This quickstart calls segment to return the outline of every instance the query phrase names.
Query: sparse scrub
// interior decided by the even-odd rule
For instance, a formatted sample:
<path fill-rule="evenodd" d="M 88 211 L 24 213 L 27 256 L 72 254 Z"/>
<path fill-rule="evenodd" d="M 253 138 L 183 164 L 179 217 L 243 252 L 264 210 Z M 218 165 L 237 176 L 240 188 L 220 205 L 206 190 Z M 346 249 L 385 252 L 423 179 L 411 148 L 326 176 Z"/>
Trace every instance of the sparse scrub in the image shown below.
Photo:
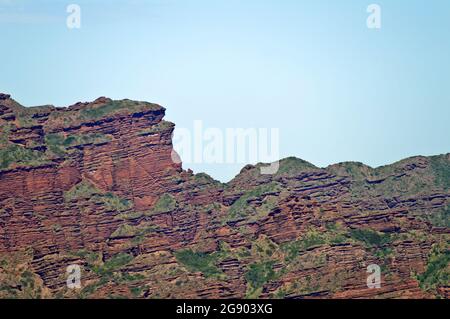
<path fill-rule="evenodd" d="M 81 111 L 81 117 L 88 119 L 94 119 L 101 118 L 107 115 L 111 115 L 122 111 L 127 112 L 135 112 L 142 111 L 148 109 L 155 109 L 160 108 L 153 104 L 145 102 L 141 102 L 128 100 L 111 100 L 106 103 L 99 106 L 94 106 L 86 108 Z"/>
<path fill-rule="evenodd" d="M 255 198 L 259 198 L 268 194 L 278 192 L 280 188 L 278 184 L 272 181 L 271 183 L 255 187 L 255 188 L 245 193 L 237 200 L 231 205 L 228 214 L 227 220 L 232 220 L 237 218 L 244 217 L 250 214 L 254 213 L 254 208 L 249 205 L 248 201 Z M 268 206 L 264 208 L 271 209 L 269 205 L 271 204 L 267 203 Z"/>
<path fill-rule="evenodd" d="M 278 172 L 276 173 L 277 175 L 288 174 L 295 174 L 304 171 L 312 170 L 313 169 L 318 169 L 314 165 L 308 162 L 298 158 L 294 157 L 288 157 L 288 158 L 281 160 Z"/>
<path fill-rule="evenodd" d="M 70 189 L 69 191 L 65 192 L 64 197 L 67 202 L 71 201 L 75 201 L 79 199 L 87 199 L 94 202 L 98 202 L 102 203 L 110 210 L 114 210 L 119 212 L 128 210 L 133 206 L 128 200 L 121 198 L 110 192 L 104 193 L 102 192 L 91 183 L 87 181 L 82 181 Z"/>
<path fill-rule="evenodd" d="M 43 164 L 47 162 L 47 161 L 43 153 L 38 151 L 34 151 L 15 144 L 11 144 L 6 147 L 1 149 L 0 150 L 0 169 L 7 169 L 13 164 L 21 166 L 35 166 Z"/>
<path fill-rule="evenodd" d="M 144 222 L 140 224 L 135 226 L 126 224 L 122 225 L 121 225 L 111 234 L 110 238 L 136 237 L 145 236 L 147 233 L 155 231 L 159 228 L 158 227 Z"/>
<path fill-rule="evenodd" d="M 249 265 L 245 274 L 245 278 L 248 284 L 247 297 L 257 298 L 261 291 L 261 288 L 268 282 L 277 278 L 276 273 L 273 269 L 274 261 L 268 261 L 266 262 L 254 263 Z"/>
<path fill-rule="evenodd" d="M 152 214 L 164 213 L 172 211 L 176 208 L 177 203 L 175 199 L 172 195 L 168 194 L 163 194 L 158 200 L 150 212 L 150 216 Z"/>
<path fill-rule="evenodd" d="M 190 271 L 195 272 L 199 272 L 204 273 L 205 277 L 209 277 L 216 276 L 222 274 L 220 270 L 215 264 L 217 261 L 217 256 L 211 254 L 199 252 L 195 252 L 189 249 L 175 252 L 175 256 L 178 262 L 182 264 Z"/>
<path fill-rule="evenodd" d="M 106 135 L 99 133 L 95 133 L 75 135 L 70 135 L 66 137 L 62 134 L 58 133 L 53 133 L 45 135 L 45 141 L 48 148 L 51 152 L 59 156 L 64 156 L 68 152 L 70 147 L 73 147 L 81 145 L 94 144 L 94 145 L 99 144 L 110 142 L 111 138 Z"/>
<path fill-rule="evenodd" d="M 371 229 L 354 229 L 350 231 L 350 236 L 354 239 L 362 242 L 368 247 L 378 247 L 382 246 L 391 242 L 391 236 L 388 234 L 380 233 L 375 231 Z"/>
<path fill-rule="evenodd" d="M 140 136 L 145 136 L 155 134 L 157 134 L 168 130 L 174 126 L 171 122 L 165 121 L 164 120 L 160 122 L 142 130 L 137 134 Z"/>
<path fill-rule="evenodd" d="M 430 164 L 435 176 L 435 181 L 438 186 L 442 186 L 446 189 L 450 188 L 450 161 L 444 156 L 432 156 L 434 157 L 430 157 Z"/>
<path fill-rule="evenodd" d="M 326 240 L 323 234 L 316 231 L 312 230 L 309 231 L 296 241 L 286 243 L 282 245 L 281 249 L 285 253 L 286 257 L 285 258 L 287 262 L 292 261 L 296 259 L 300 252 L 305 251 L 313 247 L 322 245 L 326 244 Z"/>
<path fill-rule="evenodd" d="M 119 253 L 108 260 L 102 265 L 97 265 L 92 267 L 92 270 L 99 275 L 107 277 L 112 275 L 114 271 L 116 271 L 126 265 L 133 260 L 133 256 L 130 255 L 125 253 Z"/>
<path fill-rule="evenodd" d="M 433 290 L 440 286 L 448 285 L 450 281 L 450 269 L 449 265 L 450 261 L 450 250 L 446 247 L 439 247 L 438 245 L 434 245 L 428 259 L 428 261 L 425 272 L 417 276 L 420 283 L 420 287 L 425 290 Z"/>

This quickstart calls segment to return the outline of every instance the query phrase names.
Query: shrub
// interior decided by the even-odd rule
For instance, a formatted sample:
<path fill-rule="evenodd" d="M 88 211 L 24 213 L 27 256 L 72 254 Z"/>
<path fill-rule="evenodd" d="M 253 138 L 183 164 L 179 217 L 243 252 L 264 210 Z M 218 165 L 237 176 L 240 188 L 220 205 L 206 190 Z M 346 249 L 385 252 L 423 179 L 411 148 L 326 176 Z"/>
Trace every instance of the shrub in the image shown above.
<path fill-rule="evenodd" d="M 449 267 L 450 257 L 450 252 L 448 248 L 442 247 L 438 247 L 436 244 L 432 249 L 432 250 L 429 256 L 427 266 L 425 272 L 417 276 L 420 283 L 420 287 L 425 290 L 435 289 L 436 287 L 441 286 L 447 285 L 450 281 L 450 271 Z"/>
<path fill-rule="evenodd" d="M 81 199 L 83 198 L 88 199 L 97 194 L 100 194 L 100 191 L 92 184 L 87 181 L 84 181 L 84 180 L 72 187 L 69 191 L 65 192 L 64 197 L 66 201 Z"/>
<path fill-rule="evenodd" d="M 173 127 L 173 124 L 170 122 L 166 121 L 162 121 L 158 123 L 142 130 L 138 133 L 138 136 L 145 136 L 160 133 L 168 130 Z"/>
<path fill-rule="evenodd" d="M 301 159 L 299 159 L 295 157 L 288 157 L 288 158 L 281 160 L 280 163 L 279 169 L 276 174 L 278 175 L 285 174 L 296 174 L 300 172 L 307 171 L 313 169 L 317 169 L 314 165 L 308 162 Z"/>
<path fill-rule="evenodd" d="M 293 242 L 289 242 L 282 245 L 282 249 L 286 255 L 286 261 L 291 261 L 295 259 L 299 254 L 299 252 L 304 251 L 315 246 L 322 245 L 326 243 L 324 236 L 316 231 L 309 231 L 298 240 Z"/>
<path fill-rule="evenodd" d="M 152 214 L 159 213 L 164 213 L 172 211 L 176 208 L 176 201 L 174 197 L 173 196 L 168 194 L 163 194 L 158 200 L 153 208 L 151 212 Z"/>
<path fill-rule="evenodd" d="M 195 272 L 199 272 L 204 273 L 205 277 L 209 277 L 222 274 L 215 264 L 217 261 L 216 255 L 198 252 L 195 252 L 189 249 L 175 252 L 175 256 L 178 262 L 182 264 L 190 271 Z"/>
<path fill-rule="evenodd" d="M 2 124 L 1 129 L 2 129 L 0 135 L 0 146 L 4 147 L 8 145 L 9 143 L 9 138 L 11 127 L 11 125 L 7 124 L 3 125 Z"/>
<path fill-rule="evenodd" d="M 442 156 L 436 156 L 430 157 L 430 164 L 432 169 L 435 176 L 435 180 L 436 184 L 446 189 L 450 188 L 450 164 L 449 160 L 446 159 L 446 157 L 441 155 Z"/>
<path fill-rule="evenodd" d="M 266 283 L 271 280 L 276 279 L 276 274 L 274 270 L 273 271 L 273 267 L 274 261 L 266 261 L 268 262 L 256 263 L 252 264 L 248 266 L 247 272 L 245 274 L 245 278 L 248 283 L 252 289 L 257 289 L 262 287 Z"/>
<path fill-rule="evenodd" d="M 447 206 L 447 207 L 440 211 L 433 213 L 429 215 L 426 215 L 426 218 L 430 221 L 433 226 L 440 227 L 445 227 L 450 228 L 450 205 Z"/>
<path fill-rule="evenodd" d="M 124 111 L 125 112 L 137 112 L 152 109 L 159 109 L 160 107 L 154 104 L 143 102 L 127 100 L 111 100 L 106 103 L 102 105 L 86 108 L 81 111 L 81 118 L 93 119 L 105 117 L 107 115 L 109 115 Z"/>
<path fill-rule="evenodd" d="M 121 198 L 110 192 L 104 193 L 101 191 L 88 181 L 83 180 L 79 183 L 71 188 L 69 191 L 65 192 L 64 197 L 67 202 L 71 201 L 75 201 L 79 199 L 86 199 L 90 200 L 94 202 L 99 202 L 103 204 L 106 208 L 110 210 L 114 210 L 119 212 L 127 210 L 131 208 L 132 204 L 128 200 Z"/>
<path fill-rule="evenodd" d="M 126 224 L 120 225 L 110 236 L 110 238 L 133 237 L 141 237 L 150 232 L 155 231 L 159 228 L 158 227 L 145 222 L 135 226 Z"/>
<path fill-rule="evenodd" d="M 279 190 L 279 186 L 276 182 L 271 182 L 271 183 L 255 187 L 255 188 L 245 193 L 237 200 L 231 205 L 229 211 L 228 216 L 228 220 L 232 220 L 240 217 L 244 217 L 254 212 L 254 208 L 249 205 L 248 201 L 253 198 L 259 198 L 267 194 L 275 192 Z"/>
<path fill-rule="evenodd" d="M 112 275 L 113 272 L 120 269 L 121 268 L 126 265 L 133 260 L 133 256 L 130 255 L 125 253 L 120 253 L 107 260 L 103 265 L 99 266 L 94 266 L 92 270 L 99 275 L 107 277 Z"/>
<path fill-rule="evenodd" d="M 132 204 L 128 200 L 121 198 L 110 192 L 107 193 L 101 196 L 101 200 L 105 205 L 108 209 L 117 211 L 119 212 L 127 210 L 131 208 Z"/>
<path fill-rule="evenodd" d="M 110 102 L 103 105 L 102 106 L 88 109 L 83 109 L 81 113 L 83 117 L 92 118 L 99 118 L 111 113 L 121 108 L 121 103 L 118 101 L 110 101 Z"/>
<path fill-rule="evenodd" d="M 391 238 L 390 235 L 377 232 L 373 230 L 369 229 L 354 229 L 350 231 L 350 236 L 354 239 L 363 242 L 366 246 L 371 247 L 378 247 L 386 244 L 391 242 Z"/>
<path fill-rule="evenodd" d="M 46 159 L 43 153 L 41 152 L 31 150 L 19 145 L 13 144 L 6 146 L 6 148 L 0 149 L 0 169 L 7 169 L 10 165 L 15 164 L 26 166 L 32 166 L 39 165 L 46 162 Z"/>
<path fill-rule="evenodd" d="M 65 149 L 63 145 L 64 143 L 64 136 L 60 134 L 47 134 L 45 137 L 45 142 L 47 146 L 48 149 L 53 153 L 57 155 L 62 156 L 64 155 L 66 150 Z"/>
<path fill-rule="evenodd" d="M 112 140 L 106 135 L 99 133 L 95 133 L 75 135 L 70 135 L 67 137 L 60 133 L 53 133 L 45 135 L 45 141 L 48 149 L 53 153 L 59 156 L 64 156 L 68 152 L 68 148 L 80 145 L 91 144 L 97 144 L 106 143 Z"/>

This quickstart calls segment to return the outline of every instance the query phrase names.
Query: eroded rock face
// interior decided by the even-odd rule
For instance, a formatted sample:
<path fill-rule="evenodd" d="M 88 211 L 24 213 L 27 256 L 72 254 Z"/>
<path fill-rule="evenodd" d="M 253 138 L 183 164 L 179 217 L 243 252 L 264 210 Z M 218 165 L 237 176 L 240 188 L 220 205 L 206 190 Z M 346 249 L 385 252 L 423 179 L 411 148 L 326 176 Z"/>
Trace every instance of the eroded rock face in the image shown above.
<path fill-rule="evenodd" d="M 123 296 L 133 298 L 241 298 L 245 297 L 280 298 L 448 298 L 449 248 L 450 154 L 432 157 L 415 157 L 387 166 L 374 169 L 359 163 L 343 163 L 320 169 L 295 157 L 282 160 L 277 175 L 261 175 L 259 166 L 247 166 L 229 184 L 222 184 L 205 175 L 184 171 L 171 158 L 173 124 L 163 120 L 165 109 L 159 105 L 128 100 L 116 101 L 102 97 L 91 103 L 78 103 L 67 108 L 48 106 L 25 108 L 5 94 L 0 94 L 0 297 L 33 297 L 102 298 Z M 68 289 L 66 267 L 75 263 L 82 267 L 81 289 Z M 370 289 L 367 285 L 367 265 L 378 264 L 381 270 L 381 289 Z"/>

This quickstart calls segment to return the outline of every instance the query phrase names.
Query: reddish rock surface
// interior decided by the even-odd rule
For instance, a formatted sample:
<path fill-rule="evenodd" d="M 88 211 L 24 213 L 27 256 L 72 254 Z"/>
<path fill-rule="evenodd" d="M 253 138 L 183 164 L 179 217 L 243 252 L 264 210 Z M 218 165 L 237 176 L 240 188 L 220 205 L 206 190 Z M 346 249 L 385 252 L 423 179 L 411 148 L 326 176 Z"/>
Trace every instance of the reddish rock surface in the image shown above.
<path fill-rule="evenodd" d="M 126 100 L 115 101 L 102 97 L 91 103 L 78 103 L 67 108 L 48 107 L 24 108 L 5 94 L 0 94 L 1 155 L 0 190 L 0 297 L 87 298 L 127 297 L 132 298 L 241 298 L 245 297 L 280 298 L 448 298 L 449 242 L 450 154 L 431 157 L 413 157 L 388 166 L 374 169 L 359 163 L 341 163 L 322 169 L 295 158 L 283 159 L 276 175 L 260 175 L 260 166 L 247 166 L 228 184 L 219 183 L 206 175 L 184 171 L 171 158 L 173 124 L 163 120 L 165 109 L 159 105 Z M 67 289 L 66 266 L 76 263 L 82 267 L 82 289 Z M 381 289 L 367 288 L 367 267 L 372 263 L 381 267 Z"/>

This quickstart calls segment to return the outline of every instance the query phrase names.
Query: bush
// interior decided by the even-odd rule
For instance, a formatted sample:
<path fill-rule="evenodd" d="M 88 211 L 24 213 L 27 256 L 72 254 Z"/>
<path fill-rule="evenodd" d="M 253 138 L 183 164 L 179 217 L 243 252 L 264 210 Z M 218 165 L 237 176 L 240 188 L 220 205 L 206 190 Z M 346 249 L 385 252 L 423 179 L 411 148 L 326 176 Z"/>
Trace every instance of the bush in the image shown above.
<path fill-rule="evenodd" d="M 315 246 L 322 245 L 326 243 L 324 236 L 316 231 L 309 231 L 298 240 L 293 242 L 289 242 L 282 245 L 282 249 L 286 255 L 286 261 L 291 261 L 297 258 L 299 252 L 304 251 Z"/>
<path fill-rule="evenodd" d="M 390 235 L 377 232 L 373 230 L 369 229 L 354 229 L 350 231 L 350 236 L 354 239 L 363 242 L 366 246 L 371 247 L 379 247 L 391 242 L 391 238 Z"/>
<path fill-rule="evenodd" d="M 45 137 L 45 142 L 47 146 L 48 149 L 53 153 L 57 155 L 62 156 L 65 154 L 64 140 L 64 136 L 60 134 L 47 134 Z"/>
<path fill-rule="evenodd" d="M 97 194 L 100 194 L 100 191 L 92 184 L 87 181 L 81 181 L 81 182 L 72 187 L 69 191 L 65 192 L 64 197 L 66 201 L 68 201 L 80 199 L 88 199 Z"/>
<path fill-rule="evenodd" d="M 118 101 L 112 101 L 110 102 L 105 104 L 99 107 L 87 109 L 82 110 L 81 114 L 85 117 L 90 118 L 99 118 L 111 113 L 121 108 L 121 103 Z"/>
<path fill-rule="evenodd" d="M 106 103 L 102 105 L 98 105 L 93 107 L 86 108 L 81 111 L 81 118 L 94 119 L 101 118 L 109 115 L 124 111 L 125 112 L 137 112 L 152 109 L 159 109 L 160 107 L 154 104 L 143 102 L 127 100 L 111 100 Z"/>
<path fill-rule="evenodd" d="M 176 208 L 176 202 L 175 198 L 171 195 L 167 194 L 163 194 L 158 200 L 152 210 L 151 213 L 164 213 L 172 211 Z"/>
<path fill-rule="evenodd" d="M 298 173 L 314 169 L 318 169 L 314 165 L 304 160 L 293 157 L 289 157 L 280 161 L 280 166 L 278 172 L 276 173 L 277 175 L 286 174 L 298 174 Z"/>
<path fill-rule="evenodd" d="M 450 228 L 450 205 L 447 206 L 447 207 L 440 211 L 433 213 L 429 215 L 426 215 L 426 219 L 430 221 L 433 226 L 438 227 L 445 227 Z"/>
<path fill-rule="evenodd" d="M 430 254 L 425 272 L 417 276 L 418 281 L 419 280 L 421 288 L 427 290 L 434 289 L 439 286 L 443 286 L 447 285 L 450 281 L 450 271 L 449 267 L 450 257 L 450 251 L 446 248 L 442 247 L 434 246 Z"/>
<path fill-rule="evenodd" d="M 135 226 L 126 224 L 120 225 L 110 236 L 110 238 L 136 237 L 142 237 L 146 235 L 147 233 L 152 232 L 158 230 L 158 226 L 152 225 L 146 222 L 144 222 L 140 224 Z M 136 239 L 140 241 L 140 238 Z"/>
<path fill-rule="evenodd" d="M 42 152 L 34 151 L 21 146 L 14 144 L 10 144 L 6 148 L 0 149 L 0 169 L 5 169 L 9 167 L 13 164 L 16 164 L 26 166 L 33 166 L 42 164 L 46 162 L 46 158 Z"/>
<path fill-rule="evenodd" d="M 446 157 L 441 155 L 442 156 L 436 156 L 430 157 L 430 164 L 432 169 L 435 176 L 435 180 L 436 184 L 446 189 L 450 188 L 450 164 L 449 160 L 446 159 Z"/>
<path fill-rule="evenodd" d="M 138 136 L 146 136 L 154 134 L 156 134 L 167 131 L 174 126 L 173 125 L 171 122 L 166 121 L 162 121 L 142 130 L 138 133 Z"/>
<path fill-rule="evenodd" d="M 244 217 L 254 212 L 254 208 L 249 205 L 248 201 L 253 198 L 260 198 L 265 195 L 271 193 L 275 192 L 279 190 L 279 186 L 276 182 L 271 182 L 271 183 L 255 187 L 255 188 L 245 193 L 230 206 L 229 212 L 227 217 L 227 221 L 235 219 L 235 218 Z"/>
<path fill-rule="evenodd" d="M 215 264 L 217 261 L 216 255 L 198 252 L 195 252 L 189 249 L 175 252 L 175 256 L 178 262 L 182 264 L 190 271 L 195 272 L 199 272 L 204 273 L 205 277 L 209 277 L 222 274 Z"/>
<path fill-rule="evenodd" d="M 47 134 L 45 137 L 45 141 L 48 149 L 53 153 L 59 156 L 64 156 L 68 152 L 68 148 L 80 145 L 93 144 L 97 144 L 106 143 L 112 140 L 106 135 L 99 133 L 95 133 L 76 135 L 70 135 L 66 138 L 63 134 L 57 133 L 52 134 Z"/>
<path fill-rule="evenodd" d="M 108 209 L 117 211 L 119 212 L 127 210 L 131 208 L 132 204 L 128 200 L 121 198 L 110 192 L 107 193 L 101 196 L 101 200 L 105 205 Z"/>
<path fill-rule="evenodd" d="M 257 289 L 262 287 L 266 283 L 271 280 L 276 279 L 276 274 L 274 270 L 273 271 L 273 267 L 274 261 L 268 261 L 266 262 L 250 264 L 245 274 L 245 278 L 247 282 L 248 282 L 252 289 Z"/>
<path fill-rule="evenodd" d="M 10 131 L 12 126 L 8 124 L 6 124 L 1 126 L 0 139 L 0 146 L 3 147 L 7 146 L 9 143 L 9 139 Z"/>
<path fill-rule="evenodd" d="M 114 271 L 118 270 L 133 260 L 133 256 L 130 255 L 125 253 L 120 253 L 107 260 L 103 265 L 99 266 L 94 266 L 92 270 L 99 275 L 107 277 L 112 275 Z"/>
<path fill-rule="evenodd" d="M 99 202 L 103 204 L 106 208 L 110 210 L 114 210 L 119 212 L 127 210 L 131 208 L 132 204 L 128 200 L 121 198 L 110 192 L 104 193 L 102 192 L 92 184 L 87 181 L 82 181 L 71 188 L 69 191 L 65 192 L 64 197 L 67 202 L 72 201 L 76 201 L 79 199 L 86 199 L 90 200 L 94 202 Z"/>

